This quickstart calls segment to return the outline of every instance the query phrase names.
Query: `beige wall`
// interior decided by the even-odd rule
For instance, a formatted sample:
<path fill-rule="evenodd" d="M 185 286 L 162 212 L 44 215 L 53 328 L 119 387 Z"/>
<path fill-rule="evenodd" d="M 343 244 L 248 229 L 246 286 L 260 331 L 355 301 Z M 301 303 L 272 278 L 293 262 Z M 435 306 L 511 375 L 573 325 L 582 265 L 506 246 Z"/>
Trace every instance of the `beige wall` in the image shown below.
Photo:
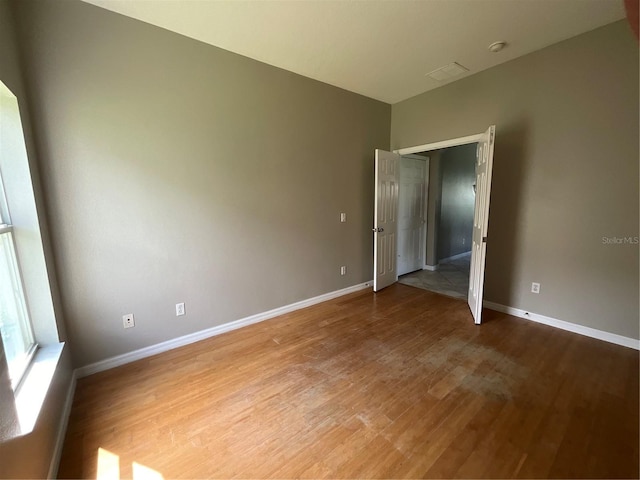
<path fill-rule="evenodd" d="M 46 478 L 51 463 L 64 404 L 71 380 L 71 363 L 69 354 L 66 349 L 54 375 L 53 382 L 49 389 L 40 414 L 33 431 L 27 435 L 15 437 L 12 434 L 16 427 L 15 409 L 11 405 L 13 397 L 3 352 L 0 346 L 0 409 L 0 478 Z M 30 116 L 17 47 L 14 37 L 13 21 L 8 1 L 0 0 L 0 80 L 7 85 L 18 98 L 29 159 L 30 176 L 34 185 L 35 202 L 38 207 L 39 217 L 39 227 L 31 225 L 30 241 L 34 241 L 37 232 L 38 250 L 47 253 L 46 272 L 50 289 L 55 304 L 59 305 L 53 266 L 48 239 L 36 159 L 36 151 L 32 140 Z M 44 274 L 42 270 L 33 269 L 25 273 L 25 283 L 42 282 L 34 277 Z M 64 329 L 60 312 L 57 312 L 59 336 L 64 338 Z M 36 259 L 30 258 L 28 264 L 33 266 Z M 39 315 L 42 310 L 36 309 L 35 314 Z"/>
<path fill-rule="evenodd" d="M 602 237 L 638 237 L 638 183 L 639 173 L 638 130 L 638 46 L 626 22 L 617 22 L 397 104 L 392 107 L 392 149 L 400 148 L 483 132 L 491 123 L 497 126 L 488 244 L 485 298 L 503 304 L 633 338 L 639 338 L 639 317 L 638 245 L 604 245 Z M 531 282 L 541 282 L 540 295 L 530 294 Z"/>
<path fill-rule="evenodd" d="M 389 149 L 391 106 L 266 65 L 93 6 L 74 1 L 56 2 L 19 2 L 18 15 L 38 131 L 63 303 L 76 367 L 366 281 L 372 279 L 373 149 Z M 137 326 L 124 331 L 121 315 L 134 312 Z M 175 303 L 185 301 L 187 316 L 175 318 Z M 347 224 L 339 223 L 340 211 L 348 214 Z M 346 277 L 339 274 L 340 265 L 348 265 Z"/>

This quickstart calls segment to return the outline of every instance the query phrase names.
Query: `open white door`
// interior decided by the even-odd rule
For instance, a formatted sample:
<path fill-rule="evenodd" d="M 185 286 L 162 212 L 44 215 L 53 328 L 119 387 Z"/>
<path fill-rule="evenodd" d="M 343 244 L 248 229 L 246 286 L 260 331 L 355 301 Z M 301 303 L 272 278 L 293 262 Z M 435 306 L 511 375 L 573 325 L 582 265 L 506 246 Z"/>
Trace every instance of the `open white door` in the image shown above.
<path fill-rule="evenodd" d="M 468 298 L 468 303 L 476 324 L 480 324 L 481 320 L 485 266 L 487 233 L 488 223 L 493 158 L 495 135 L 495 126 L 491 126 L 484 134 L 482 138 L 478 143 L 478 148 L 476 172 L 476 192 L 472 244 L 471 267 Z"/>
<path fill-rule="evenodd" d="M 386 151 L 375 149 L 375 188 L 374 211 L 374 284 L 373 288 L 376 292 L 396 282 L 397 278 L 396 245 L 397 231 L 398 195 L 399 190 L 398 183 L 400 155 Z"/>

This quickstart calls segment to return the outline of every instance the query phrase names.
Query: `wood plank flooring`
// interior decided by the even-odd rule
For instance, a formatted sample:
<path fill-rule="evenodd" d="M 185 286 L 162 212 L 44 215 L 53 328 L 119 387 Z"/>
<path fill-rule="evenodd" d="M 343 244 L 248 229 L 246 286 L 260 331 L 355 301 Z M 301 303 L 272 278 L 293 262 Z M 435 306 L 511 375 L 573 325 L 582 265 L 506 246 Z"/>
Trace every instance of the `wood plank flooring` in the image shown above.
<path fill-rule="evenodd" d="M 59 478 L 284 478 L 639 478 L 639 357 L 636 351 L 485 310 L 486 324 L 474 326 L 465 302 L 411 287 L 397 284 L 379 293 L 359 292 L 79 380 L 60 465 Z"/>

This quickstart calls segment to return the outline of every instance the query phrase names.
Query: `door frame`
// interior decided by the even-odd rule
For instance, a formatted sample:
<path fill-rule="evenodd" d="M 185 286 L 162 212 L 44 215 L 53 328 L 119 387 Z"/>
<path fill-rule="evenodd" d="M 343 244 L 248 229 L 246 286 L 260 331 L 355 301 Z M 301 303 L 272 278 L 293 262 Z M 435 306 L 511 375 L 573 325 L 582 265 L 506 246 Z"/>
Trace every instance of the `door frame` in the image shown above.
<path fill-rule="evenodd" d="M 400 155 L 409 157 L 413 154 L 422 153 L 427 153 L 430 151 L 438 150 L 451 147 L 460 146 L 479 142 L 483 138 L 484 132 L 481 133 L 462 137 L 449 139 L 442 141 L 408 147 L 392 150 L 392 152 Z M 429 184 L 430 180 L 429 175 L 429 161 L 427 161 L 427 167 L 425 187 L 425 216 L 427 211 L 428 206 Z M 424 231 L 425 239 L 425 249 L 423 270 L 433 270 L 433 268 L 426 263 L 427 256 L 426 245 L 427 222 L 425 221 Z"/>
<path fill-rule="evenodd" d="M 455 138 L 437 142 L 393 150 L 393 153 L 396 153 L 402 156 L 411 154 L 420 153 L 451 147 L 464 145 L 473 143 L 477 143 L 483 138 L 484 132 L 482 133 L 463 137 Z"/>
<path fill-rule="evenodd" d="M 419 153 L 427 153 L 430 151 L 475 143 L 479 143 L 484 137 L 485 131 L 477 134 L 461 137 L 453 138 L 441 141 L 397 149 L 393 150 L 393 152 L 402 156 Z M 426 260 L 426 243 L 425 245 L 425 262 Z M 428 201 L 428 194 L 425 200 Z M 484 277 L 483 279 L 483 285 L 484 283 Z"/>

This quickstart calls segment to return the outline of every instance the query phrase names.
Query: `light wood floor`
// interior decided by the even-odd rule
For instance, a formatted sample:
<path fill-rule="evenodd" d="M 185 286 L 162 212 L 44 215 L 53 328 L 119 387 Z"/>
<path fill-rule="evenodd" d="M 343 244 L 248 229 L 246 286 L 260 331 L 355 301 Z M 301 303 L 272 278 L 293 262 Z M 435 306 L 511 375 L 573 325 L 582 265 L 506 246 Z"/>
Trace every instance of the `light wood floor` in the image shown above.
<path fill-rule="evenodd" d="M 293 478 L 520 477 L 639 478 L 639 382 L 638 352 L 486 310 L 486 324 L 473 326 L 464 302 L 403 285 L 395 285 L 379 293 L 360 292 L 79 380 L 58 476 L 62 477 L 109 478 L 229 478 Z"/>

